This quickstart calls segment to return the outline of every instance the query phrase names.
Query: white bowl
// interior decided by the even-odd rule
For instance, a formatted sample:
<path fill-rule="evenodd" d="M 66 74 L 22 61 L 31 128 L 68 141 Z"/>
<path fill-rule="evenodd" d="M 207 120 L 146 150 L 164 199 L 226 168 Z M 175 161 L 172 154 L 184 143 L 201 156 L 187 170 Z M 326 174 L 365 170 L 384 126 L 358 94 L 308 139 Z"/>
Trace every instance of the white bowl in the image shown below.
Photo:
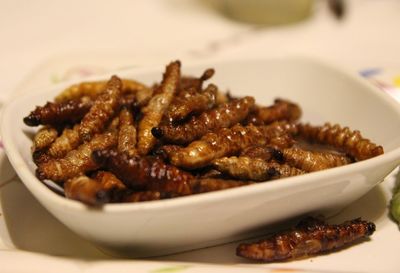
<path fill-rule="evenodd" d="M 259 103 L 269 105 L 275 97 L 287 98 L 300 104 L 304 112 L 302 120 L 318 124 L 328 121 L 360 130 L 364 136 L 383 146 L 386 154 L 362 162 L 314 173 L 244 187 L 180 198 L 131 204 L 109 204 L 100 209 L 90 208 L 78 202 L 64 198 L 50 190 L 34 176 L 35 167 L 30 154 L 31 140 L 28 133 L 35 130 L 25 126 L 22 120 L 36 105 L 43 105 L 71 82 L 52 87 L 41 93 L 25 91 L 34 95 L 20 98 L 8 104 L 3 113 L 1 131 L 7 155 L 22 181 L 43 206 L 73 231 L 110 253 L 132 256 L 147 256 L 164 254 L 222 243 L 245 237 L 250 232 L 280 221 L 304 214 L 343 208 L 369 191 L 400 163 L 400 107 L 389 96 L 371 86 L 359 77 L 345 73 L 328 65 L 302 58 L 238 61 L 206 64 L 194 67 L 183 67 L 184 74 L 199 75 L 205 68 L 214 67 L 217 75 L 211 80 L 224 89 L 228 89 L 235 95 L 253 95 Z M 160 80 L 163 67 L 142 71 L 118 73 L 122 77 L 131 77 L 150 84 Z"/>

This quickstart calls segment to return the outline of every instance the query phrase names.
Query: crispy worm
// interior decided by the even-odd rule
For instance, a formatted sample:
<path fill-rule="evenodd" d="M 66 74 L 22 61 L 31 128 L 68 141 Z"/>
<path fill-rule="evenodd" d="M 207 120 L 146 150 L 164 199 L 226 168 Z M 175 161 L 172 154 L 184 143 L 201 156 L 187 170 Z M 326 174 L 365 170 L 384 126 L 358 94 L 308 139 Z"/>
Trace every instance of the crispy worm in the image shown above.
<path fill-rule="evenodd" d="M 64 90 L 55 98 L 55 102 L 64 102 L 70 100 L 79 99 L 86 96 L 90 98 L 95 99 L 106 89 L 107 81 L 96 81 L 94 82 L 84 82 L 70 86 L 70 87 Z M 134 94 L 138 103 L 145 101 L 151 96 L 152 92 L 150 88 L 143 84 L 134 80 L 122 79 L 122 92 L 125 94 Z"/>
<path fill-rule="evenodd" d="M 239 157 L 234 156 L 232 157 L 225 157 L 214 160 L 213 164 L 216 169 L 236 179 L 243 180 L 266 181 L 273 179 L 286 177 L 298 175 L 305 173 L 305 172 L 289 166 L 283 164 L 279 164 L 274 162 L 266 162 L 265 160 L 258 158 L 253 158 L 241 156 Z"/>
<path fill-rule="evenodd" d="M 95 176 L 95 178 L 100 184 L 104 190 L 109 191 L 113 189 L 126 189 L 126 188 L 125 184 L 116 177 L 113 173 L 105 171 L 98 171 Z"/>
<path fill-rule="evenodd" d="M 61 158 L 65 156 L 66 154 L 79 146 L 81 142 L 81 141 L 78 130 L 79 126 L 78 124 L 71 128 L 65 128 L 62 133 L 50 146 L 48 150 L 48 153 L 51 157 L 56 158 Z"/>
<path fill-rule="evenodd" d="M 179 94 L 172 102 L 166 114 L 166 118 L 169 122 L 174 123 L 178 122 L 186 118 L 190 114 L 198 114 L 202 112 L 212 108 L 216 103 L 217 86 L 211 84 L 203 91 L 198 93 L 195 89 L 190 89 Z"/>
<path fill-rule="evenodd" d="M 85 175 L 79 175 L 81 176 L 76 176 L 69 179 L 64 183 L 64 192 L 66 197 L 72 199 L 83 202 L 88 205 L 95 206 L 101 205 L 110 201 L 107 194 L 100 183 L 94 179 L 89 178 Z"/>
<path fill-rule="evenodd" d="M 80 121 L 83 117 L 89 110 L 92 105 L 92 101 L 89 99 L 84 99 L 79 100 L 71 100 L 63 102 L 56 103 L 52 102 L 48 102 L 43 106 L 39 106 L 34 109 L 28 116 L 23 119 L 24 123 L 29 126 L 50 125 L 56 127 L 62 126 L 64 124 L 70 124 L 75 123 Z"/>
<path fill-rule="evenodd" d="M 198 92 L 203 89 L 202 88 L 203 83 L 209 79 L 214 75 L 215 71 L 214 69 L 210 68 L 205 70 L 200 78 L 193 77 L 189 76 L 184 76 L 180 79 L 179 88 L 179 92 L 185 91 L 191 89 L 193 89 Z"/>
<path fill-rule="evenodd" d="M 327 152 L 311 151 L 305 150 L 298 148 L 289 148 L 282 151 L 285 162 L 291 166 L 298 168 L 307 172 L 312 172 L 326 169 L 340 166 L 349 164 L 353 162 L 350 158 L 345 155 L 340 154 L 336 153 Z"/>
<path fill-rule="evenodd" d="M 119 114 L 119 123 L 118 146 L 118 152 L 123 153 L 127 153 L 131 157 L 137 155 L 136 144 L 136 129 L 134 124 L 134 120 L 132 114 L 128 109 L 124 107 Z"/>
<path fill-rule="evenodd" d="M 32 152 L 42 150 L 48 147 L 57 139 L 58 133 L 56 129 L 48 126 L 43 126 L 45 127 L 40 128 L 33 138 L 33 141 Z"/>
<path fill-rule="evenodd" d="M 172 164 L 181 167 L 189 169 L 193 169 L 209 165 L 212 161 L 220 157 L 233 155 L 238 153 L 246 147 L 254 145 L 264 145 L 269 143 L 270 139 L 285 134 L 293 134 L 297 132 L 297 128 L 295 124 L 283 122 L 281 123 L 276 123 L 266 126 L 259 126 L 257 127 L 253 125 L 243 126 L 238 124 L 230 128 L 223 128 L 215 132 L 211 132 L 205 135 L 199 140 L 190 143 L 187 147 L 178 149 L 177 151 L 174 151 L 168 155 Z"/>
<path fill-rule="evenodd" d="M 361 134 L 358 130 L 352 131 L 347 127 L 342 128 L 340 125 L 332 125 L 327 123 L 322 126 L 313 126 L 309 124 L 299 124 L 299 135 L 312 142 L 316 142 L 322 144 L 326 144 L 341 149 L 357 161 L 368 159 L 380 155 L 384 153 L 383 147 L 379 146 L 367 139 L 363 138 Z"/>
<path fill-rule="evenodd" d="M 64 158 L 58 159 L 54 159 L 39 165 L 36 171 L 36 175 L 40 180 L 49 179 L 57 183 L 62 183 L 66 180 L 89 171 L 97 169 L 98 165 L 92 160 L 91 155 L 94 150 L 107 149 L 116 145 L 117 143 L 117 134 L 112 132 L 107 132 L 102 134 L 96 135 L 88 142 L 83 143 L 76 149 L 69 152 Z"/>
<path fill-rule="evenodd" d="M 119 100 L 121 96 L 121 91 L 122 83 L 120 79 L 116 76 L 112 76 L 110 80 L 107 82 L 106 89 L 97 97 L 89 111 L 83 118 L 79 126 L 78 130 L 81 140 L 85 141 L 89 141 L 95 134 L 99 133 L 103 130 L 107 123 L 112 117 L 119 106 Z"/>
<path fill-rule="evenodd" d="M 180 77 L 180 66 L 181 66 L 179 61 L 175 61 L 168 65 L 164 74 L 162 83 L 157 92 L 153 96 L 150 100 L 146 107 L 142 108 L 143 116 L 139 123 L 138 132 L 138 146 L 137 148 L 140 155 L 145 155 L 152 149 L 155 144 L 156 140 L 151 132 L 152 128 L 158 126 L 165 112 L 168 108 L 176 92 Z"/>
<path fill-rule="evenodd" d="M 192 174 L 179 169 L 172 165 L 167 164 L 157 157 L 147 156 L 130 158 L 127 154 L 121 154 L 114 150 L 98 150 L 93 153 L 93 160 L 98 164 L 102 166 L 109 171 L 113 173 L 126 185 L 130 188 L 141 188 L 149 190 L 175 193 L 183 195 L 187 194 L 191 194 L 191 185 L 190 183 L 193 178 Z"/>
<path fill-rule="evenodd" d="M 246 148 L 241 151 L 240 154 L 241 157 L 258 158 L 267 161 L 278 158 L 282 153 L 281 151 L 271 146 L 255 145 Z"/>
<path fill-rule="evenodd" d="M 294 229 L 287 231 L 278 233 L 273 235 L 268 238 L 255 243 L 241 244 L 237 247 L 236 252 L 238 256 L 244 257 L 252 260 L 256 260 L 266 262 L 284 261 L 331 251 L 352 243 L 358 239 L 371 236 L 375 230 L 375 223 L 364 221 L 358 218 L 338 225 L 330 225 L 315 219 L 307 219 L 297 225 Z"/>
<path fill-rule="evenodd" d="M 268 107 L 256 107 L 253 113 L 249 115 L 247 119 L 247 123 L 252 123 L 256 125 L 270 124 L 275 121 L 284 120 L 290 121 L 292 122 L 298 120 L 301 116 L 302 112 L 300 107 L 296 104 L 286 100 L 280 99 L 276 99 L 273 105 Z"/>
<path fill-rule="evenodd" d="M 231 126 L 242 121 L 248 114 L 254 105 L 254 97 L 244 97 L 244 98 L 232 101 L 222 105 L 214 109 L 204 112 L 200 115 L 192 118 L 185 124 L 175 126 L 172 124 L 161 126 L 152 130 L 153 135 L 169 143 L 180 144 L 186 144 L 198 139 L 210 131 L 214 131 L 220 128 L 230 127 Z"/>

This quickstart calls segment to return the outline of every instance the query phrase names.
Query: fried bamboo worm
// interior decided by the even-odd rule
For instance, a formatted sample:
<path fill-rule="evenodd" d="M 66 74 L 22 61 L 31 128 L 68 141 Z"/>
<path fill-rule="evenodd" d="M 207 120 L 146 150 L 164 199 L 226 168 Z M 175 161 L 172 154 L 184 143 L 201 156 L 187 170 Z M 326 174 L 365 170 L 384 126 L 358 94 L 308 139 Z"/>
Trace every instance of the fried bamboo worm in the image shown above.
<path fill-rule="evenodd" d="M 98 150 L 93 153 L 93 160 L 97 163 L 113 173 L 130 188 L 144 188 L 150 190 L 167 192 L 180 194 L 183 195 L 191 193 L 190 182 L 194 177 L 189 173 L 179 169 L 175 166 L 164 163 L 160 158 L 148 156 L 144 157 L 134 157 L 130 158 L 127 154 L 121 154 L 114 150 Z"/>
<path fill-rule="evenodd" d="M 58 103 L 48 102 L 43 106 L 39 106 L 23 119 L 24 123 L 29 126 L 48 125 L 54 126 L 56 127 L 65 124 L 72 124 L 80 121 L 83 117 L 89 110 L 92 105 L 92 101 L 89 99 L 82 99 L 80 100 L 71 100 L 63 102 Z"/>
<path fill-rule="evenodd" d="M 79 126 L 78 130 L 80 138 L 84 141 L 89 141 L 95 134 L 99 133 L 103 130 L 106 125 L 107 121 L 111 119 L 117 109 L 119 105 L 119 101 L 121 94 L 122 81 L 116 76 L 112 76 L 110 80 L 107 82 L 106 89 L 97 97 L 89 111 L 83 118 Z"/>
<path fill-rule="evenodd" d="M 268 107 L 256 107 L 254 111 L 247 119 L 247 123 L 252 123 L 256 125 L 270 124 L 275 121 L 285 120 L 292 122 L 298 120 L 301 116 L 302 112 L 300 107 L 296 104 L 286 100 L 280 99 L 276 99 L 273 105 Z"/>
<path fill-rule="evenodd" d="M 200 78 L 193 77 L 187 76 L 183 76 L 180 80 L 179 89 L 180 91 L 184 91 L 189 89 L 193 89 L 199 92 L 202 88 L 203 83 L 209 79 L 214 75 L 215 71 L 214 69 L 210 68 L 205 70 Z"/>
<path fill-rule="evenodd" d="M 277 159 L 279 162 L 279 157 L 282 157 L 282 152 L 274 147 L 270 146 L 254 145 L 255 146 L 250 146 L 244 149 L 240 152 L 240 156 L 242 157 L 257 158 L 261 159 L 265 161 L 268 161 L 272 159 Z"/>
<path fill-rule="evenodd" d="M 81 142 L 78 131 L 79 125 L 76 125 L 72 128 L 65 128 L 62 133 L 50 146 L 48 150 L 48 153 L 51 157 L 56 158 L 61 158 L 65 156 L 66 154 L 79 146 Z"/>
<path fill-rule="evenodd" d="M 353 162 L 348 156 L 335 153 L 327 152 L 309 151 L 298 148 L 289 148 L 282 151 L 285 162 L 291 166 L 298 168 L 307 172 L 312 172 L 321 170 L 340 166 L 349 164 Z"/>
<path fill-rule="evenodd" d="M 105 191 L 109 191 L 114 189 L 118 189 L 122 190 L 127 188 L 126 187 L 125 184 L 116 177 L 113 173 L 105 171 L 98 171 L 95 176 L 95 180 L 98 181 L 101 186 Z"/>
<path fill-rule="evenodd" d="M 110 201 L 106 191 L 102 187 L 102 186 L 99 182 L 84 175 L 80 175 L 69 179 L 64 183 L 64 192 L 66 197 L 72 199 L 83 202 L 88 205 L 95 206 L 102 205 Z"/>
<path fill-rule="evenodd" d="M 180 144 L 186 144 L 198 139 L 210 131 L 214 131 L 220 128 L 230 127 L 231 126 L 242 121 L 248 114 L 254 105 L 254 97 L 244 97 L 244 98 L 232 101 L 222 105 L 214 109 L 207 111 L 196 117 L 192 117 L 187 123 L 175 126 L 171 124 L 155 128 L 152 131 L 153 135 L 169 143 Z"/>
<path fill-rule="evenodd" d="M 192 193 L 196 194 L 197 193 L 202 193 L 215 191 L 244 186 L 254 184 L 254 182 L 248 181 L 229 180 L 225 179 L 211 178 L 205 178 L 201 179 L 198 179 L 191 183 L 193 184 L 192 189 Z"/>
<path fill-rule="evenodd" d="M 38 151 L 47 148 L 57 139 L 58 135 L 58 133 L 56 129 L 48 126 L 43 126 L 45 127 L 40 128 L 33 138 L 33 141 L 32 152 Z"/>
<path fill-rule="evenodd" d="M 64 102 L 70 100 L 74 100 L 79 99 L 86 96 L 92 99 L 96 99 L 98 95 L 102 93 L 106 89 L 107 81 L 96 81 L 94 82 L 85 82 L 73 85 L 64 90 L 55 98 L 55 102 Z M 141 102 L 147 99 L 151 96 L 152 90 L 145 85 L 139 82 L 132 80 L 126 79 L 122 79 L 122 93 L 127 94 L 135 94 L 137 102 Z"/>
<path fill-rule="evenodd" d="M 131 157 L 137 155 L 136 144 L 136 129 L 134 124 L 134 120 L 132 114 L 128 109 L 124 107 L 121 111 L 119 115 L 119 123 L 118 146 L 118 152 L 123 153 L 127 153 Z"/>
<path fill-rule="evenodd" d="M 337 225 L 331 225 L 313 220 L 299 224 L 296 228 L 288 231 L 278 233 L 266 239 L 255 243 L 241 244 L 236 248 L 236 255 L 253 260 L 257 260 L 265 262 L 270 262 L 281 261 L 303 257 L 331 251 L 352 243 L 358 239 L 371 236 L 375 230 L 375 223 L 364 221 L 360 219 L 356 219 Z"/>
<path fill-rule="evenodd" d="M 186 147 L 177 150 L 168 155 L 172 164 L 181 167 L 189 169 L 193 169 L 209 165 L 212 161 L 220 157 L 233 155 L 238 153 L 246 147 L 254 145 L 265 145 L 273 138 L 285 134 L 293 134 L 297 132 L 297 128 L 296 125 L 289 123 L 284 122 L 280 123 L 276 123 L 266 126 L 259 126 L 257 127 L 251 124 L 247 126 L 243 126 L 238 124 L 230 128 L 223 128 L 215 132 L 211 132 L 205 135 L 199 140 L 192 142 Z"/>
<path fill-rule="evenodd" d="M 266 162 L 265 160 L 258 158 L 253 158 L 241 156 L 239 157 L 234 156 L 232 157 L 225 157 L 214 160 L 213 164 L 216 169 L 236 179 L 243 180 L 263 181 L 267 181 L 273 179 L 286 177 L 304 174 L 305 172 L 287 165 L 275 163 L 276 162 Z"/>
<path fill-rule="evenodd" d="M 358 130 L 352 131 L 347 127 L 342 128 L 340 125 L 332 125 L 327 123 L 322 126 L 313 126 L 309 124 L 299 124 L 299 135 L 312 142 L 316 142 L 322 144 L 326 144 L 341 149 L 357 161 L 368 159 L 380 155 L 384 153 L 383 147 L 379 146 L 367 139 L 362 137 L 361 133 Z"/>
<path fill-rule="evenodd" d="M 205 90 L 201 92 L 197 92 L 196 90 L 192 89 L 183 92 L 173 100 L 166 114 L 167 120 L 171 123 L 175 123 L 184 119 L 190 114 L 198 114 L 204 111 L 211 109 L 216 103 L 216 98 L 217 88 L 214 84 L 209 84 Z"/>
<path fill-rule="evenodd" d="M 96 135 L 88 142 L 83 143 L 76 149 L 69 152 L 64 158 L 58 159 L 54 159 L 39 165 L 36 171 L 36 175 L 40 180 L 49 179 L 57 183 L 62 183 L 68 179 L 84 173 L 87 171 L 95 170 L 99 166 L 92 160 L 91 153 L 95 150 L 111 148 L 117 144 L 117 137 L 115 133 L 107 132 L 107 133 Z"/>
<path fill-rule="evenodd" d="M 142 109 L 143 116 L 139 123 L 138 132 L 138 144 L 137 148 L 140 155 L 145 155 L 152 149 L 156 142 L 156 140 L 151 132 L 152 128 L 158 126 L 165 112 L 168 108 L 176 92 L 180 77 L 180 62 L 176 61 L 171 63 L 167 66 L 166 71 L 163 77 L 163 80 L 156 94 L 153 95 L 146 107 Z"/>

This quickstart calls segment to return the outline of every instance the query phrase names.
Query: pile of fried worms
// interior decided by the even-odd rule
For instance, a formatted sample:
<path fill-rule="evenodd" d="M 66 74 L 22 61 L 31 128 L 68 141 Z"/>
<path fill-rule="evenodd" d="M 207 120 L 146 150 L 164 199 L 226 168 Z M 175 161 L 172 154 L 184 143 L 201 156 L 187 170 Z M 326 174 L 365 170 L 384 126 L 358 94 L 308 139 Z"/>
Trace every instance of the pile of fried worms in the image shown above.
<path fill-rule="evenodd" d="M 271 106 L 258 105 L 252 96 L 236 97 L 219 89 L 215 84 L 205 84 L 214 74 L 214 69 L 207 69 L 199 77 L 181 75 L 181 62 L 175 61 L 167 65 L 161 82 L 148 86 L 135 80 L 113 76 L 107 81 L 84 82 L 70 86 L 57 95 L 53 101 L 37 107 L 23 120 L 27 126 L 41 126 L 33 138 L 32 155 L 37 168 L 36 175 L 40 180 L 51 180 L 64 188 L 64 194 L 68 198 L 80 201 L 90 206 L 100 206 L 107 203 L 120 203 L 150 201 L 184 196 L 244 186 L 308 173 L 344 165 L 378 156 L 383 153 L 383 148 L 363 137 L 359 131 L 328 123 L 318 126 L 299 122 L 302 112 L 299 105 L 285 99 L 276 99 Z M 330 233 L 337 240 L 343 235 L 341 229 L 351 238 L 357 237 L 351 228 L 366 236 L 372 233 L 371 223 L 355 220 L 337 228 L 312 220 L 312 227 L 302 224 L 299 232 L 309 234 L 303 236 L 296 233 L 285 234 L 290 248 L 308 236 L 324 237 L 319 233 Z M 307 240 L 285 254 L 271 252 L 267 246 L 279 247 L 276 238 L 257 245 L 240 245 L 237 255 L 267 261 L 273 255 L 278 261 L 284 257 L 297 257 L 302 248 L 325 249 L 335 245 L 325 238 L 327 245 L 309 246 Z"/>

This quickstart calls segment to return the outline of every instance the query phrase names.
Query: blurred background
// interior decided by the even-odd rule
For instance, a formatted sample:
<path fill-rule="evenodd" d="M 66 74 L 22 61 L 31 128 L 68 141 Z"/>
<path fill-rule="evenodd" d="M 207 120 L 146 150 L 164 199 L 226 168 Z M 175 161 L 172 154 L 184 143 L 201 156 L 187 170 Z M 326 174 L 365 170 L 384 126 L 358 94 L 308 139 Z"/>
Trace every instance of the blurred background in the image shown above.
<path fill-rule="evenodd" d="M 0 93 L 3 98 L 16 88 L 22 89 L 25 83 L 41 86 L 69 78 L 79 77 L 108 70 L 161 64 L 179 58 L 186 64 L 199 61 L 232 58 L 262 58 L 291 55 L 308 55 L 340 64 L 356 71 L 379 68 L 398 69 L 400 61 L 400 1 L 396 0 L 245 0 L 153 0 L 149 1 L 131 0 L 73 0 L 65 1 L 35 0 L 0 0 L 0 76 Z"/>

